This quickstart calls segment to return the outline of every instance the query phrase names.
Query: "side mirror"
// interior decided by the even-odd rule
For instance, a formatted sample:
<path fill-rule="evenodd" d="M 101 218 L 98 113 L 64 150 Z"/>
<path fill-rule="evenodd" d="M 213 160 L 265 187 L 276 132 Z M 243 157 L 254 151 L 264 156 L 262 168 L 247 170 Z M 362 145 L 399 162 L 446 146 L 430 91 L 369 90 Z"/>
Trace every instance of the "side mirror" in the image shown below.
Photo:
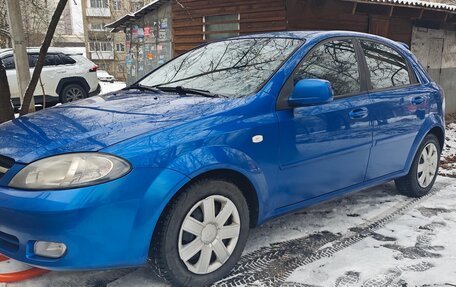
<path fill-rule="evenodd" d="M 289 104 L 294 107 L 325 104 L 332 101 L 334 95 L 332 87 L 329 81 L 318 79 L 303 79 L 296 84 L 292 93 L 288 100 Z"/>

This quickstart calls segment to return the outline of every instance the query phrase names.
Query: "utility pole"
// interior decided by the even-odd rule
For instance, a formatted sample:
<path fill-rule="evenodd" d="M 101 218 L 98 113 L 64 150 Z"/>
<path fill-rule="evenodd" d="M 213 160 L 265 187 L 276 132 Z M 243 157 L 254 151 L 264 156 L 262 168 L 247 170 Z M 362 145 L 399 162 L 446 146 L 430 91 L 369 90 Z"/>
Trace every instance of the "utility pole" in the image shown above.
<path fill-rule="evenodd" d="M 21 14 L 20 1 L 16 0 L 6 0 L 9 22 L 10 31 L 14 53 L 14 58 L 17 75 L 18 88 L 19 88 L 21 104 L 22 104 L 25 92 L 30 81 L 30 73 L 28 59 L 24 34 L 22 18 Z M 34 101 L 32 97 L 32 102 L 29 109 L 32 113 L 35 109 Z"/>

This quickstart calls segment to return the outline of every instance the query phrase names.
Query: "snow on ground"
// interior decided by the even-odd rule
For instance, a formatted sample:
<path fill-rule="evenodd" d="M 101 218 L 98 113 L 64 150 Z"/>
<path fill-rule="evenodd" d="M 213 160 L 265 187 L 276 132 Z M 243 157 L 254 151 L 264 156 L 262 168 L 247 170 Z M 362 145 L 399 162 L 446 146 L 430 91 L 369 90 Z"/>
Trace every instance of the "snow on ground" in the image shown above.
<path fill-rule="evenodd" d="M 116 81 L 113 83 L 105 82 L 101 82 L 100 80 L 101 92 L 100 94 L 104 94 L 122 89 L 126 87 L 126 86 L 125 82 L 117 81 Z"/>
<path fill-rule="evenodd" d="M 442 152 L 442 156 L 443 158 L 441 162 L 441 169 L 440 174 L 451 177 L 456 178 L 456 115 L 452 115 L 454 116 L 449 117 L 449 120 L 446 126 L 446 139 L 445 146 Z"/>
<path fill-rule="evenodd" d="M 456 246 L 453 242 L 456 231 L 456 202 L 455 198 L 456 186 L 456 181 L 447 179 L 440 179 L 436 185 L 442 189 L 422 203 L 418 204 L 414 209 L 378 230 L 376 235 L 367 238 L 343 250 L 331 257 L 326 257 L 295 270 L 285 281 L 289 282 L 307 284 L 311 286 L 456 286 L 447 284 L 456 284 Z"/>
<path fill-rule="evenodd" d="M 437 180 L 431 195 L 416 201 L 398 194 L 392 182 L 388 183 L 337 199 L 278 218 L 252 230 L 243 257 L 230 276 L 218 284 L 256 286 L 361 287 L 456 286 L 456 246 L 453 242 L 456 234 L 456 122 L 449 122 L 447 126 L 446 137 L 447 141 L 443 153 L 441 175 Z M 5 285 L 9 287 L 29 287 L 54 286 L 163 287 L 167 285 L 155 276 L 149 268 L 144 268 L 86 272 L 51 272 L 38 278 L 18 283 Z M 123 87 L 107 85 L 107 92 Z"/>

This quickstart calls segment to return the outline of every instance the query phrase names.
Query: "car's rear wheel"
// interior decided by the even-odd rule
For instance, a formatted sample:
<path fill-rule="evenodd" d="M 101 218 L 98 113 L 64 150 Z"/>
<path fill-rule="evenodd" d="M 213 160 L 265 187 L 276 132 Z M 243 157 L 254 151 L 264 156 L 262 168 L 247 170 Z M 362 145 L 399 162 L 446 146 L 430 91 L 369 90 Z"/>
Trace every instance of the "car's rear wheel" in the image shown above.
<path fill-rule="evenodd" d="M 409 173 L 403 177 L 395 180 L 397 189 L 403 194 L 412 197 L 420 197 L 429 193 L 437 177 L 439 166 L 440 152 L 440 145 L 436 136 L 432 134 L 428 134 L 421 144 L 416 154 Z"/>
<path fill-rule="evenodd" d="M 61 93 L 60 97 L 62 103 L 67 103 L 72 102 L 86 98 L 87 98 L 88 95 L 86 90 L 80 85 L 76 84 L 70 84 L 66 86 L 65 86 Z"/>
<path fill-rule="evenodd" d="M 207 286 L 219 280 L 228 274 L 240 257 L 248 236 L 249 226 L 249 210 L 245 198 L 237 186 L 230 182 L 222 180 L 203 180 L 193 184 L 185 190 L 173 201 L 164 214 L 157 225 L 151 247 L 150 255 L 152 263 L 159 276 L 178 286 Z"/>

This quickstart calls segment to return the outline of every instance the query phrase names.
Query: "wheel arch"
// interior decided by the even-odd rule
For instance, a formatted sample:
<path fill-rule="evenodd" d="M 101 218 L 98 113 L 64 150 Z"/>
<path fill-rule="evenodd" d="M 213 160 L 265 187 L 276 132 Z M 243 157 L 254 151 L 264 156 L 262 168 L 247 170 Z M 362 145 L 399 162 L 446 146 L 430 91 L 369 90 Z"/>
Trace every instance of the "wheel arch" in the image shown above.
<path fill-rule="evenodd" d="M 213 168 L 215 169 L 208 170 L 195 175 L 187 180 L 172 196 L 167 202 L 165 206 L 162 210 L 156 222 L 157 224 L 162 221 L 171 207 L 173 202 L 191 185 L 199 181 L 207 179 L 219 179 L 226 180 L 236 185 L 240 190 L 246 199 L 249 209 L 250 227 L 255 227 L 258 223 L 260 211 L 260 204 L 257 192 L 255 187 L 251 180 L 243 173 L 234 169 L 226 168 Z M 157 238 L 159 230 L 156 225 L 151 235 L 148 254 L 150 255 L 154 250 L 155 241 Z"/>
<path fill-rule="evenodd" d="M 247 176 L 240 172 L 234 169 L 226 168 L 216 168 L 206 171 L 197 174 L 192 177 L 174 193 L 162 211 L 159 217 L 159 221 L 166 213 L 171 205 L 171 203 L 190 186 L 195 183 L 202 180 L 214 179 L 225 180 L 230 182 L 238 187 L 244 196 L 246 200 L 249 207 L 250 222 L 249 223 L 252 228 L 257 225 L 259 214 L 259 200 L 257 192 L 255 187 L 251 180 Z"/>
<path fill-rule="evenodd" d="M 413 160 L 418 150 L 418 149 L 422 142 L 428 134 L 434 134 L 438 138 L 441 150 L 443 149 L 445 138 L 445 133 L 442 121 L 437 118 L 432 117 L 427 120 L 420 131 L 415 139 L 414 143 L 410 152 L 407 161 L 406 168 L 403 173 L 406 174 L 409 172 L 413 162 Z"/>
<path fill-rule="evenodd" d="M 436 126 L 432 128 L 426 135 L 428 134 L 432 134 L 436 136 L 439 141 L 440 146 L 441 150 L 442 151 L 444 147 L 445 137 L 445 133 L 442 127 L 440 126 Z"/>
<path fill-rule="evenodd" d="M 90 91 L 90 87 L 86 80 L 82 77 L 67 77 L 69 78 L 64 78 L 60 80 L 56 88 L 56 92 L 59 97 L 61 93 L 66 86 L 72 84 L 77 84 L 83 87 L 87 93 L 87 95 Z"/>

